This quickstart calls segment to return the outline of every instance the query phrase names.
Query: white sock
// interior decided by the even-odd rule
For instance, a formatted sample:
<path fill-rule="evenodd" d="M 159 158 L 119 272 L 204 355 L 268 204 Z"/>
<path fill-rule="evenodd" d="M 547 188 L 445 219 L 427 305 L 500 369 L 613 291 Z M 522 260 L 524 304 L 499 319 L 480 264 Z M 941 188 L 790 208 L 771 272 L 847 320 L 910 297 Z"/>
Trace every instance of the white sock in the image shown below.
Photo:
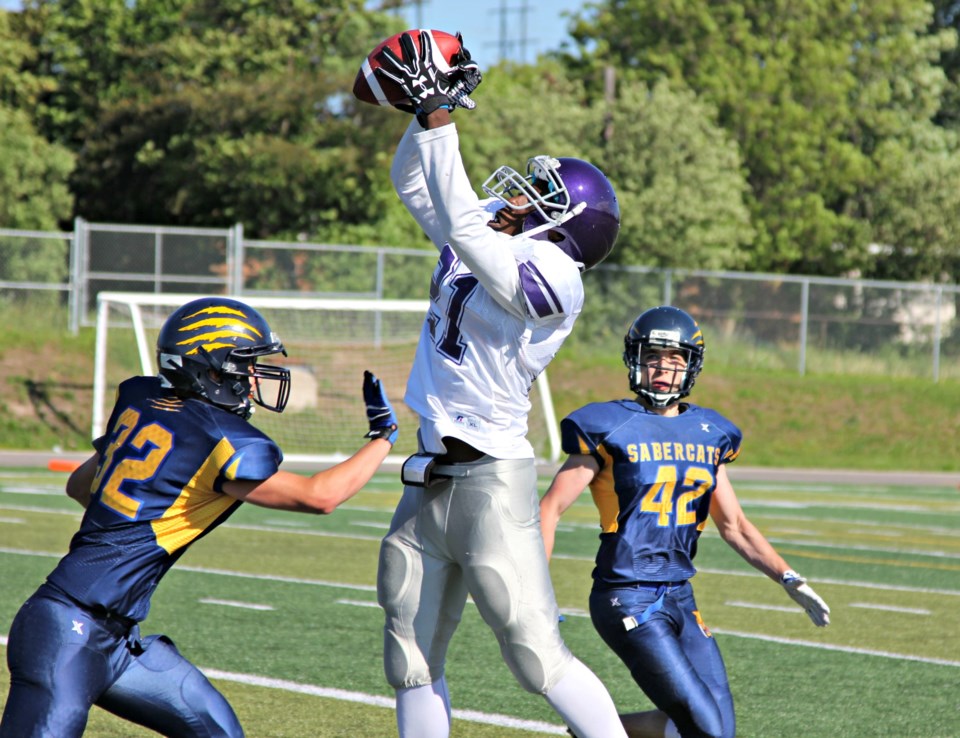
<path fill-rule="evenodd" d="M 559 681 L 545 696 L 547 701 L 579 738 L 627 738 L 615 705 L 605 687 L 596 675 L 580 661 L 575 659 L 566 673 Z"/>
<path fill-rule="evenodd" d="M 396 689 L 396 709 L 398 729 L 400 738 L 449 738 L 451 720 L 449 695 L 445 676 L 440 681 L 417 687 Z"/>

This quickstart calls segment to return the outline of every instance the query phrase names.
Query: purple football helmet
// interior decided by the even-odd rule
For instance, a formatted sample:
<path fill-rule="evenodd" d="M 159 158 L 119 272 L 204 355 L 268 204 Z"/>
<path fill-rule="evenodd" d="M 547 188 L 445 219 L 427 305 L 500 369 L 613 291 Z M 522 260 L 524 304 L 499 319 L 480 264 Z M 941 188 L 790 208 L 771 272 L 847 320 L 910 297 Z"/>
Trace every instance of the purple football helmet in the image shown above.
<path fill-rule="evenodd" d="M 494 172 L 483 185 L 483 191 L 516 209 L 507 199 L 511 196 L 522 193 L 535 208 L 524 220 L 523 230 L 534 238 L 552 242 L 587 270 L 601 262 L 613 248 L 620 229 L 620 210 L 615 192 L 607 177 L 595 166 L 581 159 L 537 156 L 528 160 L 526 177 L 504 165 Z"/>

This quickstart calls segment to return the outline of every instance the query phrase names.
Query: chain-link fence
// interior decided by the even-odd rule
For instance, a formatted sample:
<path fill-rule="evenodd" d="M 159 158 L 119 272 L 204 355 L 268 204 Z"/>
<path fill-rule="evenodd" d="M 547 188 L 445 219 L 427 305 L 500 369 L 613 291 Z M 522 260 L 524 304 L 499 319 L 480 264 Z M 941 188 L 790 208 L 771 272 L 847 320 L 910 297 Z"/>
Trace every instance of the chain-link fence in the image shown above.
<path fill-rule="evenodd" d="M 745 273 L 666 270 L 603 265 L 585 275 L 586 304 L 570 344 L 607 351 L 618 345 L 633 318 L 646 307 L 671 303 L 690 312 L 704 327 L 711 362 L 819 374 L 884 374 L 932 379 L 960 379 L 960 286 Z M 0 304 L 25 304 L 37 310 L 65 309 L 71 331 L 94 323 L 97 293 L 104 291 L 201 294 L 218 293 L 253 296 L 348 297 L 415 299 L 426 296 L 436 252 L 431 250 L 246 240 L 240 225 L 226 230 L 96 224 L 77 219 L 73 234 L 0 230 Z"/>

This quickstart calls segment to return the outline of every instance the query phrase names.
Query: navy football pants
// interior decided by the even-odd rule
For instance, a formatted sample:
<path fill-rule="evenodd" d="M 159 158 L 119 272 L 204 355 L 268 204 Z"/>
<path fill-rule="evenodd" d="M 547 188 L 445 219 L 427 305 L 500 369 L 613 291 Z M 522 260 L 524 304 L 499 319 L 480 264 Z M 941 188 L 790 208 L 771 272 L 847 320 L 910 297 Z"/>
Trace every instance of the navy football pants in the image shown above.
<path fill-rule="evenodd" d="M 78 738 L 83 734 L 90 708 L 95 704 L 125 719 L 165 735 L 180 738 L 242 738 L 243 731 L 230 705 L 201 672 L 181 655 L 171 641 L 163 636 L 151 636 L 140 640 L 137 626 L 131 630 L 114 620 L 100 618 L 42 588 L 20 608 L 12 624 L 6 652 L 12 682 L 0 725 L 0 738 Z"/>
<path fill-rule="evenodd" d="M 732 738 L 736 735 L 733 703 L 725 668 L 718 646 L 701 621 L 690 582 L 675 586 L 636 585 L 624 588 L 595 590 L 590 595 L 590 611 L 595 628 L 607 644 L 627 666 L 636 682 L 651 701 L 671 718 L 684 738 Z M 638 624 L 629 630 L 623 619 L 633 617 Z"/>

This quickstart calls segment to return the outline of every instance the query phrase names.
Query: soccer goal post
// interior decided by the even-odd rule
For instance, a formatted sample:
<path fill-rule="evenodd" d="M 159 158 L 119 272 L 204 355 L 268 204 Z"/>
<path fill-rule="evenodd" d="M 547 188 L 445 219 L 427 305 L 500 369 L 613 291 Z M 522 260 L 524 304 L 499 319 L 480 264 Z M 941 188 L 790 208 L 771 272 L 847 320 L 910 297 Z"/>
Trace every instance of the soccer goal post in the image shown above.
<path fill-rule="evenodd" d="M 250 420 L 281 445 L 286 461 L 325 464 L 345 459 L 362 444 L 367 425 L 361 387 L 365 368 L 379 376 L 399 417 L 402 432 L 389 460 L 397 462 L 416 451 L 417 418 L 402 401 L 428 302 L 424 300 L 323 299 L 238 296 L 240 300 L 258 309 L 284 343 L 289 357 L 269 356 L 268 363 L 282 364 L 292 371 L 292 392 L 286 411 L 280 415 L 258 408 Z M 156 374 L 155 340 L 167 316 L 177 307 L 201 295 L 103 292 L 98 295 L 92 419 L 92 437 L 97 438 L 104 432 L 116 388 L 127 376 Z M 533 383 L 528 437 L 540 462 L 556 462 L 560 455 L 560 439 L 546 372 Z"/>

